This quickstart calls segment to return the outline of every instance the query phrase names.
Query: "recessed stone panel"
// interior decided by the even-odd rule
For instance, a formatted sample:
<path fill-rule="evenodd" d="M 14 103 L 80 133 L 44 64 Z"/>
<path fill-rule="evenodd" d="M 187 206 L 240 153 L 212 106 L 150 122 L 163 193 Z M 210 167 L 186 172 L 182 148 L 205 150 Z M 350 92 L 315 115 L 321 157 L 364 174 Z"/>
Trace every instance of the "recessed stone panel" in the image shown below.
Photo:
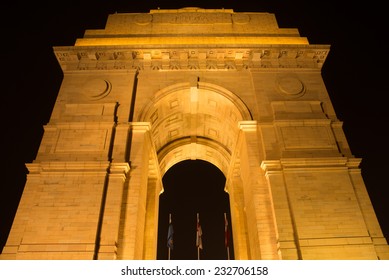
<path fill-rule="evenodd" d="M 101 151 L 105 150 L 106 146 L 108 131 L 107 129 L 61 129 L 59 134 L 55 151 L 56 153 L 61 152 L 90 152 Z"/>
<path fill-rule="evenodd" d="M 310 126 L 285 126 L 279 128 L 279 134 L 285 150 L 292 149 L 332 149 L 336 148 L 336 145 L 332 135 L 329 127 L 323 126 Z"/>

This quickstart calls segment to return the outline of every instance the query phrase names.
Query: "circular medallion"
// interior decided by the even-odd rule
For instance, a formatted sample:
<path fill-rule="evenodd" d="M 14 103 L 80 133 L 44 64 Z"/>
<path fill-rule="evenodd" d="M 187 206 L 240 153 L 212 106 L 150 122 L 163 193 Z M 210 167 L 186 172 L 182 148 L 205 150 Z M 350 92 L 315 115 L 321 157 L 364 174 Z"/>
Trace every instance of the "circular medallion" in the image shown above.
<path fill-rule="evenodd" d="M 282 94 L 287 96 L 294 97 L 298 97 L 302 96 L 305 92 L 305 88 L 302 82 L 298 79 L 294 77 L 281 77 L 276 80 L 277 87 Z"/>

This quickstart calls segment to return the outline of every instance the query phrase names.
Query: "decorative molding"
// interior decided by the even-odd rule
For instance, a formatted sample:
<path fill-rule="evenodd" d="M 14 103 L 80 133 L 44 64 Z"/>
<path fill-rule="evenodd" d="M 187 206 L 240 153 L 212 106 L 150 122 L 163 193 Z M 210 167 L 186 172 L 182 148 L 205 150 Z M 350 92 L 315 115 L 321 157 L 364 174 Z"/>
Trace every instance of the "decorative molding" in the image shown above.
<path fill-rule="evenodd" d="M 129 124 L 131 125 L 130 126 L 132 130 L 132 131 L 141 132 L 146 133 L 144 132 L 150 131 L 151 127 L 151 126 L 150 122 L 133 122 Z"/>
<path fill-rule="evenodd" d="M 359 169 L 359 165 L 362 160 L 357 158 L 337 157 L 329 157 L 327 158 L 297 158 L 274 160 L 265 160 L 261 162 L 261 167 L 267 174 L 270 172 L 278 172 L 290 170 L 294 172 L 298 171 L 299 169 L 305 171 L 309 168 L 321 169 L 346 168 L 353 170 Z"/>
<path fill-rule="evenodd" d="M 37 173 L 50 172 L 54 173 L 55 172 L 77 172 L 82 174 L 86 172 L 107 172 L 109 165 L 108 161 L 101 162 L 91 161 L 43 161 L 45 162 L 33 163 L 27 163 L 26 166 L 30 174 Z"/>
<path fill-rule="evenodd" d="M 238 123 L 239 129 L 245 132 L 253 132 L 257 131 L 257 121 L 253 120 L 248 120 L 250 121 L 239 121 Z"/>
<path fill-rule="evenodd" d="M 54 47 L 54 52 L 59 63 L 64 71 L 80 70 L 118 70 L 122 69 L 149 70 L 221 70 L 232 71 L 252 69 L 273 68 L 302 68 L 321 69 L 329 52 L 329 46 L 323 45 L 308 46 L 280 45 L 279 47 L 275 46 L 265 46 L 254 49 L 243 48 L 193 49 L 144 49 L 95 47 L 87 46 L 63 47 Z"/>

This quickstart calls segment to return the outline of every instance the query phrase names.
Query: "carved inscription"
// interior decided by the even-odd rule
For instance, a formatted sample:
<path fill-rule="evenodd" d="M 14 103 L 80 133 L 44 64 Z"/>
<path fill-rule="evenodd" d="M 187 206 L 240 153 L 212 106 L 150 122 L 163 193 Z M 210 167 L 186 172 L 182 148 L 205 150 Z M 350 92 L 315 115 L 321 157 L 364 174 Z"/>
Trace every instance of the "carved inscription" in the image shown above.
<path fill-rule="evenodd" d="M 163 14 L 157 15 L 157 14 L 153 16 L 153 22 L 161 24 L 223 24 L 227 24 L 231 23 L 231 15 L 223 13 L 208 14 L 202 13 L 180 13 L 176 14 Z"/>

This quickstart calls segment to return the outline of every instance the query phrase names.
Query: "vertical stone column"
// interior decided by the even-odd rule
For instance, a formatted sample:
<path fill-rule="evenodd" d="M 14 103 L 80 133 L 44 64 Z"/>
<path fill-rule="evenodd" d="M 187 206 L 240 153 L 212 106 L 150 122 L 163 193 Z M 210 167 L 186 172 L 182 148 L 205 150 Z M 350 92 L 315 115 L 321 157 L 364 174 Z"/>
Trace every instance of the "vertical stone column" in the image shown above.
<path fill-rule="evenodd" d="M 146 217 L 144 235 L 144 259 L 149 260 L 155 260 L 157 257 L 158 235 L 158 223 L 159 201 L 159 195 L 161 191 L 161 178 L 156 177 L 153 176 L 148 179 L 147 202 L 146 205 Z"/>
<path fill-rule="evenodd" d="M 127 122 L 122 122 L 124 123 L 118 123 L 115 128 L 115 136 L 114 143 L 111 156 L 112 158 L 112 162 L 117 162 L 119 163 L 124 162 L 128 162 L 129 160 L 129 152 L 130 144 L 129 146 L 130 128 L 131 124 Z"/>
<path fill-rule="evenodd" d="M 389 248 L 386 240 L 383 234 L 377 218 L 375 214 L 374 209 L 372 204 L 361 174 L 361 170 L 359 169 L 360 159 L 350 158 L 348 161 L 349 172 L 352 183 L 363 217 L 370 236 L 376 252 L 379 259 L 385 260 L 389 259 Z"/>
<path fill-rule="evenodd" d="M 124 183 L 126 179 L 129 168 L 129 163 L 112 163 L 109 168 L 109 173 L 106 182 L 107 186 L 103 197 L 102 204 L 103 209 L 101 215 L 102 216 L 100 237 L 98 239 L 97 259 L 110 259 L 112 260 L 117 258 L 117 250 L 120 222 L 120 217 L 123 194 Z"/>
<path fill-rule="evenodd" d="M 231 156 L 228 174 L 226 177 L 226 190 L 229 194 L 230 203 L 231 227 L 233 238 L 234 256 L 235 260 L 246 260 L 250 259 L 250 249 L 248 241 L 247 221 L 246 216 L 245 202 L 243 182 L 242 183 L 240 160 L 243 139 L 241 131 L 238 134 L 236 146 Z"/>
<path fill-rule="evenodd" d="M 372 242 L 372 235 L 369 231 L 374 231 L 374 221 L 367 221 L 372 213 L 364 192 L 364 187 L 356 174 L 355 165 L 356 160 L 342 157 L 314 158 L 313 157 L 262 161 L 262 165 L 272 191 L 274 208 L 279 235 L 279 246 L 282 259 L 376 259 L 376 252 Z"/>
<path fill-rule="evenodd" d="M 279 259 L 277 247 L 277 234 L 273 202 L 271 192 L 269 186 L 265 180 L 263 172 L 261 168 L 260 147 L 260 142 L 258 138 L 256 121 L 244 121 L 239 124 L 243 138 L 241 158 L 241 172 L 244 188 L 244 196 L 246 212 L 251 259 Z"/>
<path fill-rule="evenodd" d="M 118 256 L 119 259 L 144 259 L 144 254 L 143 252 L 144 238 L 145 218 L 146 214 L 147 192 L 149 165 L 149 157 L 151 144 L 148 135 L 150 126 L 149 123 L 131 123 L 130 150 L 129 157 L 131 169 L 127 187 L 124 191 L 121 216 L 119 237 Z"/>
<path fill-rule="evenodd" d="M 233 238 L 234 254 L 235 260 L 249 260 L 249 250 L 247 238 L 247 224 L 245 214 L 244 203 L 243 188 L 242 183 L 239 177 L 231 174 L 227 180 L 227 189 L 229 194 L 230 200 L 230 206 L 232 229 Z"/>
<path fill-rule="evenodd" d="M 54 162 L 28 163 L 29 172 L 27 181 L 13 226 L 8 240 L 6 253 L 12 253 L 11 258 L 22 259 L 93 259 L 96 251 L 96 243 L 101 216 L 100 212 L 106 186 L 107 170 L 109 166 L 108 162 Z"/>
<path fill-rule="evenodd" d="M 281 164 L 279 160 L 267 160 L 262 162 L 261 166 L 265 172 L 265 175 L 269 186 L 271 186 L 271 194 L 272 192 L 274 210 L 277 221 L 283 227 L 277 229 L 278 239 L 278 247 L 280 258 L 286 260 L 297 260 L 301 258 L 301 254 L 298 242 L 299 241 L 298 237 L 292 209 L 289 201 L 289 197 L 283 173 Z"/>

